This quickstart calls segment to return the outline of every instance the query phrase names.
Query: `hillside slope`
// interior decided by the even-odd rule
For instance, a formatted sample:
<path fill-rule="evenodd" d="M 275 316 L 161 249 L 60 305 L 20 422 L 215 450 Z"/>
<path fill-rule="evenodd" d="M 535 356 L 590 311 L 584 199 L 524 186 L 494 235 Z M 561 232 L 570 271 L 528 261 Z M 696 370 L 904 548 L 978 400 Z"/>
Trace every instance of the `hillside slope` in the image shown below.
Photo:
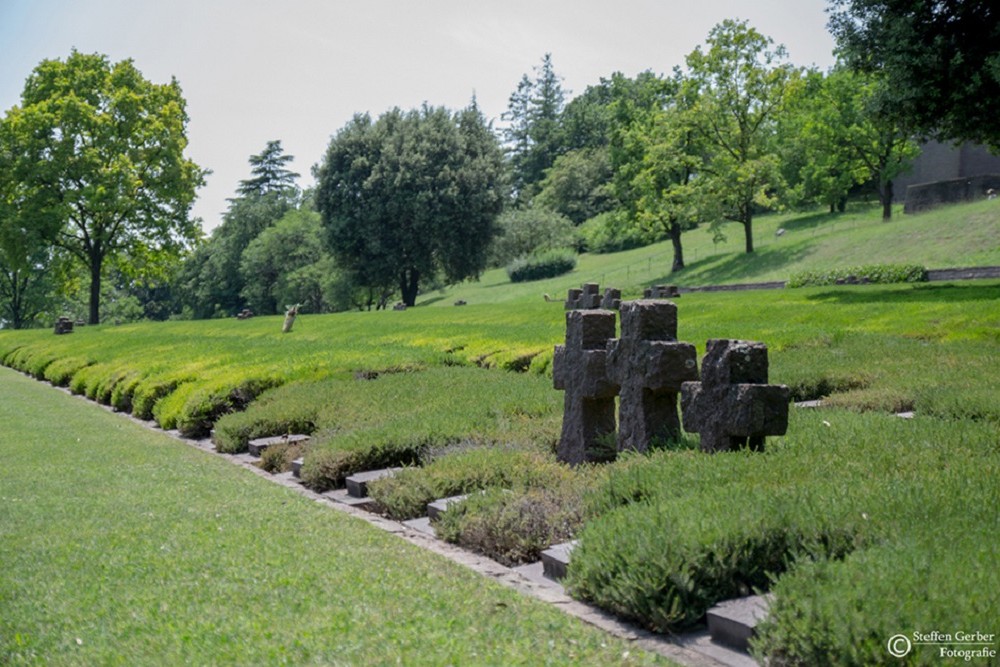
<path fill-rule="evenodd" d="M 903 216 L 901 207 L 890 222 L 883 222 L 877 208 L 861 205 L 842 214 L 816 213 L 775 214 L 758 217 L 754 223 L 756 252 L 750 256 L 742 252 L 743 229 L 734 223 L 726 226 L 727 243 L 714 244 L 707 228 L 692 229 L 682 235 L 687 269 L 671 274 L 672 250 L 669 241 L 616 254 L 581 254 L 576 270 L 556 278 L 512 285 L 503 269 L 487 270 L 478 282 L 469 282 L 420 296 L 418 305 L 450 306 L 459 299 L 474 304 L 543 299 L 544 293 L 561 300 L 568 289 L 589 281 L 619 287 L 629 294 L 638 294 L 643 286 L 664 283 L 694 286 L 780 280 L 786 280 L 792 273 L 867 264 L 910 263 L 935 268 L 1000 265 L 1000 200 L 985 200 L 980 202 L 950 206 L 914 216 Z"/>

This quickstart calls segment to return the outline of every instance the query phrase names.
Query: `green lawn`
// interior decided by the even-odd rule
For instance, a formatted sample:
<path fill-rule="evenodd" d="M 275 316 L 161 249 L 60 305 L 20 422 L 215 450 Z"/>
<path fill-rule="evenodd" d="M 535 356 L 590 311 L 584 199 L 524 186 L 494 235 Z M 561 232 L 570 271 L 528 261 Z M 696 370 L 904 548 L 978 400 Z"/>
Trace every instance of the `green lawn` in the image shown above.
<path fill-rule="evenodd" d="M 118 664 L 650 664 L 656 660 L 541 603 L 529 599 L 355 519 L 326 508 L 213 457 L 5 369 L 0 369 L 0 461 L 0 564 L 0 664 L 75 665 Z"/>

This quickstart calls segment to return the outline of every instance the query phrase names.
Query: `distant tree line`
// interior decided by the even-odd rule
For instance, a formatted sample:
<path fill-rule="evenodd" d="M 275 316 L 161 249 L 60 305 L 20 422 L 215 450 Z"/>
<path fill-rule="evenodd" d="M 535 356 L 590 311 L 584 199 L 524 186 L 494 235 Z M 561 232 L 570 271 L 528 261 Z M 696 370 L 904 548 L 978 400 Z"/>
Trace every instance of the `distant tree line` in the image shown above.
<path fill-rule="evenodd" d="M 148 83 L 129 60 L 113 64 L 104 56 L 73 53 L 64 61 L 45 60 L 30 74 L 19 104 L 0 117 L 0 326 L 18 328 L 49 324 L 55 315 L 70 314 L 90 321 L 227 317 L 245 310 L 272 315 L 295 303 L 305 312 L 382 308 L 396 299 L 412 307 L 420 294 L 541 253 L 564 250 L 606 252 L 670 239 L 673 272 L 685 268 L 682 233 L 699 226 L 723 241 L 727 222 L 738 225 L 746 253 L 754 252 L 754 216 L 778 208 L 820 206 L 842 211 L 849 196 L 866 189 L 879 198 L 885 219 L 892 215 L 893 181 L 908 168 L 922 138 L 980 141 L 1000 149 L 997 115 L 1000 98 L 1000 12 L 987 0 L 893 2 L 889 0 L 829 0 L 830 28 L 837 40 L 838 64 L 826 72 L 792 66 L 784 49 L 743 21 L 725 20 L 670 73 L 611 74 L 574 97 L 563 86 L 550 53 L 518 82 L 497 129 L 485 119 L 474 101 L 459 112 L 432 106 L 356 116 L 333 136 L 323 159 L 313 170 L 317 186 L 304 192 L 278 139 L 249 158 L 249 178 L 240 181 L 223 219 L 206 239 L 188 211 L 207 172 L 185 157 L 187 116 L 179 85 Z"/>

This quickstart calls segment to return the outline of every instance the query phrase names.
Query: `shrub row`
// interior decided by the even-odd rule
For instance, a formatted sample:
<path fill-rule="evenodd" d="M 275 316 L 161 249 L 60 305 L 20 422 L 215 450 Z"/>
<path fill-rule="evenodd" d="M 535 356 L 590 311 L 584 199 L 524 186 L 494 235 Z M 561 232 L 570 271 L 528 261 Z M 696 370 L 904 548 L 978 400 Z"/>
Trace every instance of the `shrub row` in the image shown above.
<path fill-rule="evenodd" d="M 369 493 L 386 516 L 400 521 L 425 515 L 427 504 L 435 500 L 496 487 L 509 489 L 545 486 L 560 475 L 563 469 L 540 452 L 520 450 L 499 446 L 481 447 L 439 455 L 422 467 L 405 469 L 393 477 L 376 481 L 369 485 Z"/>
<path fill-rule="evenodd" d="M 823 271 L 813 271 L 801 272 L 792 274 L 786 284 L 790 288 L 844 284 L 884 284 L 925 282 L 927 278 L 927 270 L 924 266 L 901 264 L 880 264 L 859 266 Z"/>
<path fill-rule="evenodd" d="M 226 415 L 215 424 L 215 441 L 220 450 L 231 452 L 243 451 L 249 439 L 301 430 L 314 433 L 304 458 L 303 479 L 312 489 L 325 490 L 341 486 L 349 474 L 375 468 L 417 464 L 446 451 L 488 445 L 551 450 L 558 438 L 561 396 L 551 389 L 551 380 L 541 375 L 500 373 L 475 367 L 451 366 L 410 372 L 383 374 L 374 373 L 285 385 L 266 392 L 243 412 Z"/>
<path fill-rule="evenodd" d="M 511 282 L 524 282 L 559 276 L 573 270 L 576 266 L 577 259 L 575 251 L 571 249 L 554 249 L 516 259 L 506 266 L 506 271 Z"/>
<path fill-rule="evenodd" d="M 847 567 L 835 586 L 812 580 L 807 569 L 797 579 L 799 608 L 775 619 L 776 627 L 762 652 L 790 655 L 801 646 L 827 647 L 834 643 L 848 656 L 859 629 L 869 628 L 884 606 L 900 600 L 905 606 L 895 618 L 948 617 L 952 597 L 929 597 L 921 576 L 893 577 L 901 595 L 875 600 L 850 580 L 882 576 L 873 566 L 888 567 L 889 557 L 863 557 L 868 548 L 885 548 L 920 559 L 922 531 L 933 531 L 944 549 L 961 533 L 982 544 L 995 544 L 996 517 L 979 521 L 950 524 L 947 518 L 969 508 L 996 508 L 998 492 L 995 482 L 1000 450 L 992 424 L 957 423 L 830 411 L 794 411 L 788 437 L 771 440 L 763 456 L 737 452 L 713 457 L 683 452 L 656 453 L 647 460 L 637 456 L 614 466 L 603 484 L 589 496 L 589 521 L 582 531 L 566 584 L 575 595 L 662 632 L 697 624 L 710 606 L 723 599 L 769 589 L 775 578 L 779 583 L 790 564 L 827 563 L 832 572 Z M 800 590 L 814 585 L 831 598 L 829 612 L 805 622 L 799 612 L 819 597 L 817 590 Z M 967 570 L 1000 568 L 1000 548 L 984 561 L 976 561 L 974 552 L 960 559 Z M 992 595 L 979 618 L 998 618 L 1000 595 Z M 807 653 L 790 663 L 815 664 Z"/>

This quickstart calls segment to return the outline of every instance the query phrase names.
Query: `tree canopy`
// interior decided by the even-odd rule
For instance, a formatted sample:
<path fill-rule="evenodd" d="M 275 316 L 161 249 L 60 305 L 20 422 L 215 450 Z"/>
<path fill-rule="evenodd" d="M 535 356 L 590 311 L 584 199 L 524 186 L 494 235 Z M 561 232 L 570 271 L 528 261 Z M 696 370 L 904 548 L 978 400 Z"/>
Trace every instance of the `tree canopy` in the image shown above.
<path fill-rule="evenodd" d="M 477 276 L 486 266 L 488 245 L 495 232 L 495 220 L 503 207 L 506 194 L 501 147 L 475 105 L 454 114 L 443 108 L 426 106 L 406 112 L 394 108 L 374 121 L 367 115 L 358 115 L 335 135 L 317 172 L 316 205 L 322 216 L 328 244 L 339 267 L 350 271 L 357 285 L 378 289 L 399 288 L 404 304 L 414 305 L 421 279 L 440 274 L 449 283 Z"/>
<path fill-rule="evenodd" d="M 1000 38 L 1000 8 L 994 0 L 829 0 L 830 29 L 836 39 L 840 53 L 851 67 L 866 72 L 882 72 L 887 82 L 887 94 L 883 102 L 925 134 L 943 139 L 978 141 L 1000 150 Z"/>
<path fill-rule="evenodd" d="M 139 257 L 144 265 L 154 265 L 158 254 L 174 254 L 200 234 L 199 226 L 187 216 L 197 188 L 203 183 L 205 172 L 183 155 L 187 144 L 185 103 L 177 81 L 158 85 L 145 80 L 130 59 L 113 64 L 104 55 L 74 52 L 64 61 L 47 59 L 37 66 L 25 84 L 20 106 L 12 108 L 4 120 L 15 151 L 8 156 L 23 189 L 44 188 L 54 193 L 57 201 L 48 207 L 48 213 L 57 216 L 61 226 L 55 241 L 88 269 L 90 281 L 90 323 L 99 322 L 102 275 L 107 258 Z"/>

